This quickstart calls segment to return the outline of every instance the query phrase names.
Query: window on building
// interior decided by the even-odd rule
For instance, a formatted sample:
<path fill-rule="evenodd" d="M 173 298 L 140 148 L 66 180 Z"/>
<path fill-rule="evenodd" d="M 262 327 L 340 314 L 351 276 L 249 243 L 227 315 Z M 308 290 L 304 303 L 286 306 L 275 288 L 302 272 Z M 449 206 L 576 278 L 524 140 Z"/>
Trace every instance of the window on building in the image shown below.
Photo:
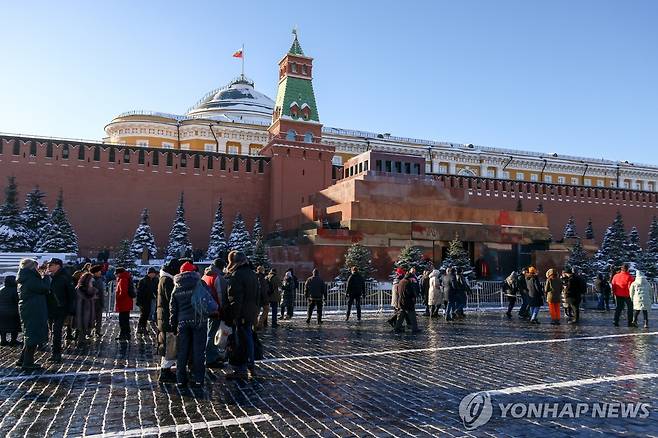
<path fill-rule="evenodd" d="M 143 149 L 142 149 L 138 151 L 138 164 L 143 165 L 144 165 L 145 161 L 145 153 Z"/>
<path fill-rule="evenodd" d="M 166 158 L 166 166 L 169 167 L 173 167 L 173 154 L 172 152 L 168 152 Z"/>
<path fill-rule="evenodd" d="M 226 170 L 226 158 L 222 156 L 220 159 L 220 170 Z"/>
<path fill-rule="evenodd" d="M 584 181 L 584 185 L 587 186 L 591 186 L 592 184 L 592 180 L 589 178 L 585 178 Z"/>
<path fill-rule="evenodd" d="M 332 158 L 332 164 L 338 166 L 342 166 L 343 162 L 342 157 L 339 155 L 334 155 Z"/>
<path fill-rule="evenodd" d="M 363 165 L 362 163 L 358 163 L 358 173 L 362 173 L 363 171 Z"/>
<path fill-rule="evenodd" d="M 155 166 L 159 166 L 159 159 L 160 153 L 156 151 L 153 151 L 152 154 L 152 165 Z"/>
<path fill-rule="evenodd" d="M 495 176 L 495 170 L 493 169 L 487 169 L 487 173 L 486 176 L 492 178 L 496 177 Z"/>
<path fill-rule="evenodd" d="M 198 169 L 199 167 L 200 169 L 200 156 L 197 154 L 195 154 L 194 157 L 194 168 Z"/>
<path fill-rule="evenodd" d="M 124 163 L 130 163 L 130 149 L 124 149 L 123 159 Z"/>
<path fill-rule="evenodd" d="M 653 193 L 654 189 L 654 183 L 652 182 L 648 182 L 647 185 L 647 186 L 646 190 L 648 191 L 652 191 Z"/>
<path fill-rule="evenodd" d="M 37 155 L 37 147 L 35 142 L 33 141 L 31 142 L 30 143 L 30 156 L 34 156 L 33 157 Z"/>
<path fill-rule="evenodd" d="M 216 149 L 216 144 L 212 143 L 208 143 L 204 144 L 204 150 L 208 152 L 214 152 Z"/>
<path fill-rule="evenodd" d="M 336 166 L 332 166 L 332 179 L 337 179 L 337 173 L 336 168 L 337 170 Z"/>
<path fill-rule="evenodd" d="M 46 146 L 46 157 L 48 158 L 52 158 L 53 156 L 53 147 L 52 143 L 48 142 Z"/>
<path fill-rule="evenodd" d="M 304 142 L 308 143 L 312 143 L 314 138 L 312 133 L 311 132 L 307 132 L 304 136 Z"/>
<path fill-rule="evenodd" d="M 406 174 L 410 174 L 411 172 L 411 163 L 405 162 L 404 165 L 404 173 Z"/>
<path fill-rule="evenodd" d="M 95 146 L 94 149 L 93 156 L 93 160 L 96 161 L 100 161 L 101 154 L 101 150 L 100 146 Z"/>
<path fill-rule="evenodd" d="M 376 168 L 375 170 L 379 172 L 382 171 L 382 160 L 376 160 Z"/>
<path fill-rule="evenodd" d="M 503 179 L 508 179 L 508 180 L 510 179 L 510 175 L 509 171 L 503 171 L 502 174 Z"/>
<path fill-rule="evenodd" d="M 302 65 L 302 74 L 307 75 L 308 73 L 307 65 L 303 64 L 305 65 Z"/>
<path fill-rule="evenodd" d="M 141 139 L 136 141 L 136 145 L 142 147 L 148 147 L 148 140 Z"/>
<path fill-rule="evenodd" d="M 173 149 L 174 146 L 173 143 L 169 142 L 162 142 L 162 148 Z"/>
<path fill-rule="evenodd" d="M 421 167 L 419 163 L 414 163 L 413 168 L 413 174 L 418 175 L 420 175 L 421 171 Z"/>
<path fill-rule="evenodd" d="M 522 172 L 517 172 L 516 175 L 516 180 L 522 181 L 526 178 L 524 178 L 524 173 Z"/>
<path fill-rule="evenodd" d="M 364 161 L 363 165 L 363 169 L 364 171 L 368 171 L 369 169 L 369 160 L 365 160 L 367 161 Z"/>
<path fill-rule="evenodd" d="M 613 188 L 617 186 L 616 182 L 614 181 L 610 181 L 610 187 L 614 187 Z"/>
<path fill-rule="evenodd" d="M 186 153 L 182 153 L 180 156 L 180 168 L 187 167 L 187 155 Z"/>
<path fill-rule="evenodd" d="M 290 129 L 289 131 L 288 129 L 286 136 L 286 140 L 288 140 L 292 141 L 296 140 L 296 131 L 292 129 Z"/>
<path fill-rule="evenodd" d="M 633 185 L 635 185 L 634 189 L 638 190 L 642 190 L 642 182 L 637 182 Z"/>
<path fill-rule="evenodd" d="M 446 174 L 448 171 L 448 166 L 446 165 L 440 164 L 439 167 L 439 173 Z"/>
<path fill-rule="evenodd" d="M 228 153 L 233 155 L 237 155 L 240 153 L 239 146 L 229 146 L 228 149 Z"/>
<path fill-rule="evenodd" d="M 181 143 L 180 149 L 183 150 L 189 150 L 190 148 L 190 144 L 186 143 L 182 144 Z"/>
<path fill-rule="evenodd" d="M 264 160 L 260 159 L 259 161 L 258 159 L 258 173 L 263 173 L 264 171 Z"/>
<path fill-rule="evenodd" d="M 392 173 L 392 161 L 388 160 L 386 160 L 385 163 L 385 171 L 390 173 L 391 171 Z"/>
<path fill-rule="evenodd" d="M 110 147 L 108 157 L 109 162 L 110 162 L 114 163 L 116 160 L 115 153 L 115 149 L 114 147 Z"/>
<path fill-rule="evenodd" d="M 605 182 L 606 181 L 598 179 L 600 180 L 597 180 L 597 187 L 603 187 L 605 186 Z"/>
<path fill-rule="evenodd" d="M 297 64 L 293 62 L 292 64 L 291 62 L 291 71 L 292 73 L 296 73 L 297 71 Z"/>
<path fill-rule="evenodd" d="M 239 158 L 235 157 L 233 160 L 233 171 L 239 171 Z"/>
<path fill-rule="evenodd" d="M 572 185 L 577 185 L 579 181 L 577 177 L 572 177 L 571 176 L 570 181 Z"/>
<path fill-rule="evenodd" d="M 402 173 L 402 162 L 398 161 L 396 161 L 395 164 L 395 172 L 398 173 Z"/>
<path fill-rule="evenodd" d="M 69 146 L 65 144 L 65 145 L 62 146 L 62 159 L 68 159 L 69 157 Z M 17 155 L 16 153 L 15 155 Z"/>
<path fill-rule="evenodd" d="M 538 174 L 534 174 L 534 173 L 530 175 L 530 181 L 533 182 L 537 182 L 538 180 Z"/>
<path fill-rule="evenodd" d="M 566 178 L 563 176 L 558 176 L 558 180 L 557 178 L 559 184 L 565 184 L 566 182 Z"/>
<path fill-rule="evenodd" d="M 627 189 L 630 188 L 630 184 L 629 181 L 624 181 L 622 187 Z"/>
<path fill-rule="evenodd" d="M 545 175 L 544 178 L 544 182 L 548 183 L 552 183 L 553 181 L 553 179 L 551 175 Z"/>

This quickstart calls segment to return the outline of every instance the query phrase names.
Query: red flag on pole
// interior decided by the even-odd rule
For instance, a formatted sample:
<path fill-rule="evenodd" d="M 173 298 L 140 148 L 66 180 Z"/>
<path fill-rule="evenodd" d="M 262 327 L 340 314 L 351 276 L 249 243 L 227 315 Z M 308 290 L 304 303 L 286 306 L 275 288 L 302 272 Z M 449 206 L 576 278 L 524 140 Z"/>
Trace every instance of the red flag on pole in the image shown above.
<path fill-rule="evenodd" d="M 233 53 L 232 57 L 237 58 L 243 58 L 243 49 L 239 49 Z"/>

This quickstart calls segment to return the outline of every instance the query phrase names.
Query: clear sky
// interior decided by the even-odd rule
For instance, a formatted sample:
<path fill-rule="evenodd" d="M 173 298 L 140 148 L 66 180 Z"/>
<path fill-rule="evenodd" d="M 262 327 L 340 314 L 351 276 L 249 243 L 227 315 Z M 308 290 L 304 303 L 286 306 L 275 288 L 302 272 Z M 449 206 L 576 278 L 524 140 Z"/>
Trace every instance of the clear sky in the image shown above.
<path fill-rule="evenodd" d="M 658 164 L 656 149 L 658 134 L 658 0 L 444 1 L 238 1 L 178 2 L 118 1 L 0 1 L 0 57 L 0 131 L 90 139 L 102 139 L 104 125 L 121 112 L 138 108 L 181 114 L 209 90 L 224 85 L 240 72 L 240 63 L 230 55 L 245 43 L 246 75 L 255 80 L 257 89 L 275 98 L 278 60 L 290 46 L 292 26 L 298 26 L 301 44 L 307 54 L 314 57 L 314 83 L 321 121 L 326 125 L 417 138 L 580 155 Z"/>

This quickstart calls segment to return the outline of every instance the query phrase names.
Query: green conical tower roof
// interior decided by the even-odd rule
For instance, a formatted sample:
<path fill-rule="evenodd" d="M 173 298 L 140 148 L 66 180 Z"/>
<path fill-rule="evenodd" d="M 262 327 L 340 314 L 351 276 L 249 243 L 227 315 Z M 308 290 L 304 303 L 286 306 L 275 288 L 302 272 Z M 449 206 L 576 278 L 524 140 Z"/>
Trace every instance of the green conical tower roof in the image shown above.
<path fill-rule="evenodd" d="M 296 29 L 293 29 L 294 40 L 288 53 L 293 55 L 297 55 L 304 56 L 304 53 L 298 40 L 297 33 Z"/>

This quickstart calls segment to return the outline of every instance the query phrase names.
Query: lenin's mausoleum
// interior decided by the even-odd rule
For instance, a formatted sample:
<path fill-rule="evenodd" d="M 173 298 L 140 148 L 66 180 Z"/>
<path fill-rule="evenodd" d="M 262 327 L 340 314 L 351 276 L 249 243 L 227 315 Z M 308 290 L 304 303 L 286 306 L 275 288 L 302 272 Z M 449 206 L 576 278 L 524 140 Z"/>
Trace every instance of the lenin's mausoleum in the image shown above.
<path fill-rule="evenodd" d="M 627 224 L 634 225 L 645 236 L 657 205 L 658 167 L 639 164 L 398 137 L 322 126 L 313 89 L 313 59 L 304 53 L 296 36 L 291 47 L 279 62 L 279 82 L 275 101 L 254 89 L 254 83 L 242 75 L 223 88 L 211 91 L 183 115 L 136 111 L 118 115 L 105 128 L 107 136 L 102 142 L 83 142 L 64 139 L 0 135 L 0 180 L 15 174 L 22 196 L 39 184 L 53 206 L 57 191 L 63 188 L 66 209 L 80 240 L 80 255 L 94 257 L 102 248 L 115 248 L 121 240 L 131 237 L 143 208 L 151 211 L 151 225 L 159 247 L 164 248 L 180 193 L 184 191 L 187 222 L 193 247 L 205 249 L 216 204 L 222 198 L 228 228 L 237 212 L 241 212 L 249 228 L 260 214 L 267 232 L 282 230 L 285 239 L 275 239 L 267 249 L 277 267 L 295 266 L 302 276 L 316 265 L 328 277 L 334 275 L 342 264 L 345 251 L 352 242 L 361 242 L 372 250 L 379 277 L 386 277 L 400 249 L 409 243 L 424 248 L 426 256 L 439 263 L 448 244 L 456 235 L 465 242 L 476 267 L 484 277 L 499 277 L 524 264 L 563 266 L 567 245 L 557 242 L 569 217 L 574 216 L 580 232 L 591 219 L 596 239 L 584 242 L 587 249 L 599 244 L 605 230 L 619 210 Z"/>

